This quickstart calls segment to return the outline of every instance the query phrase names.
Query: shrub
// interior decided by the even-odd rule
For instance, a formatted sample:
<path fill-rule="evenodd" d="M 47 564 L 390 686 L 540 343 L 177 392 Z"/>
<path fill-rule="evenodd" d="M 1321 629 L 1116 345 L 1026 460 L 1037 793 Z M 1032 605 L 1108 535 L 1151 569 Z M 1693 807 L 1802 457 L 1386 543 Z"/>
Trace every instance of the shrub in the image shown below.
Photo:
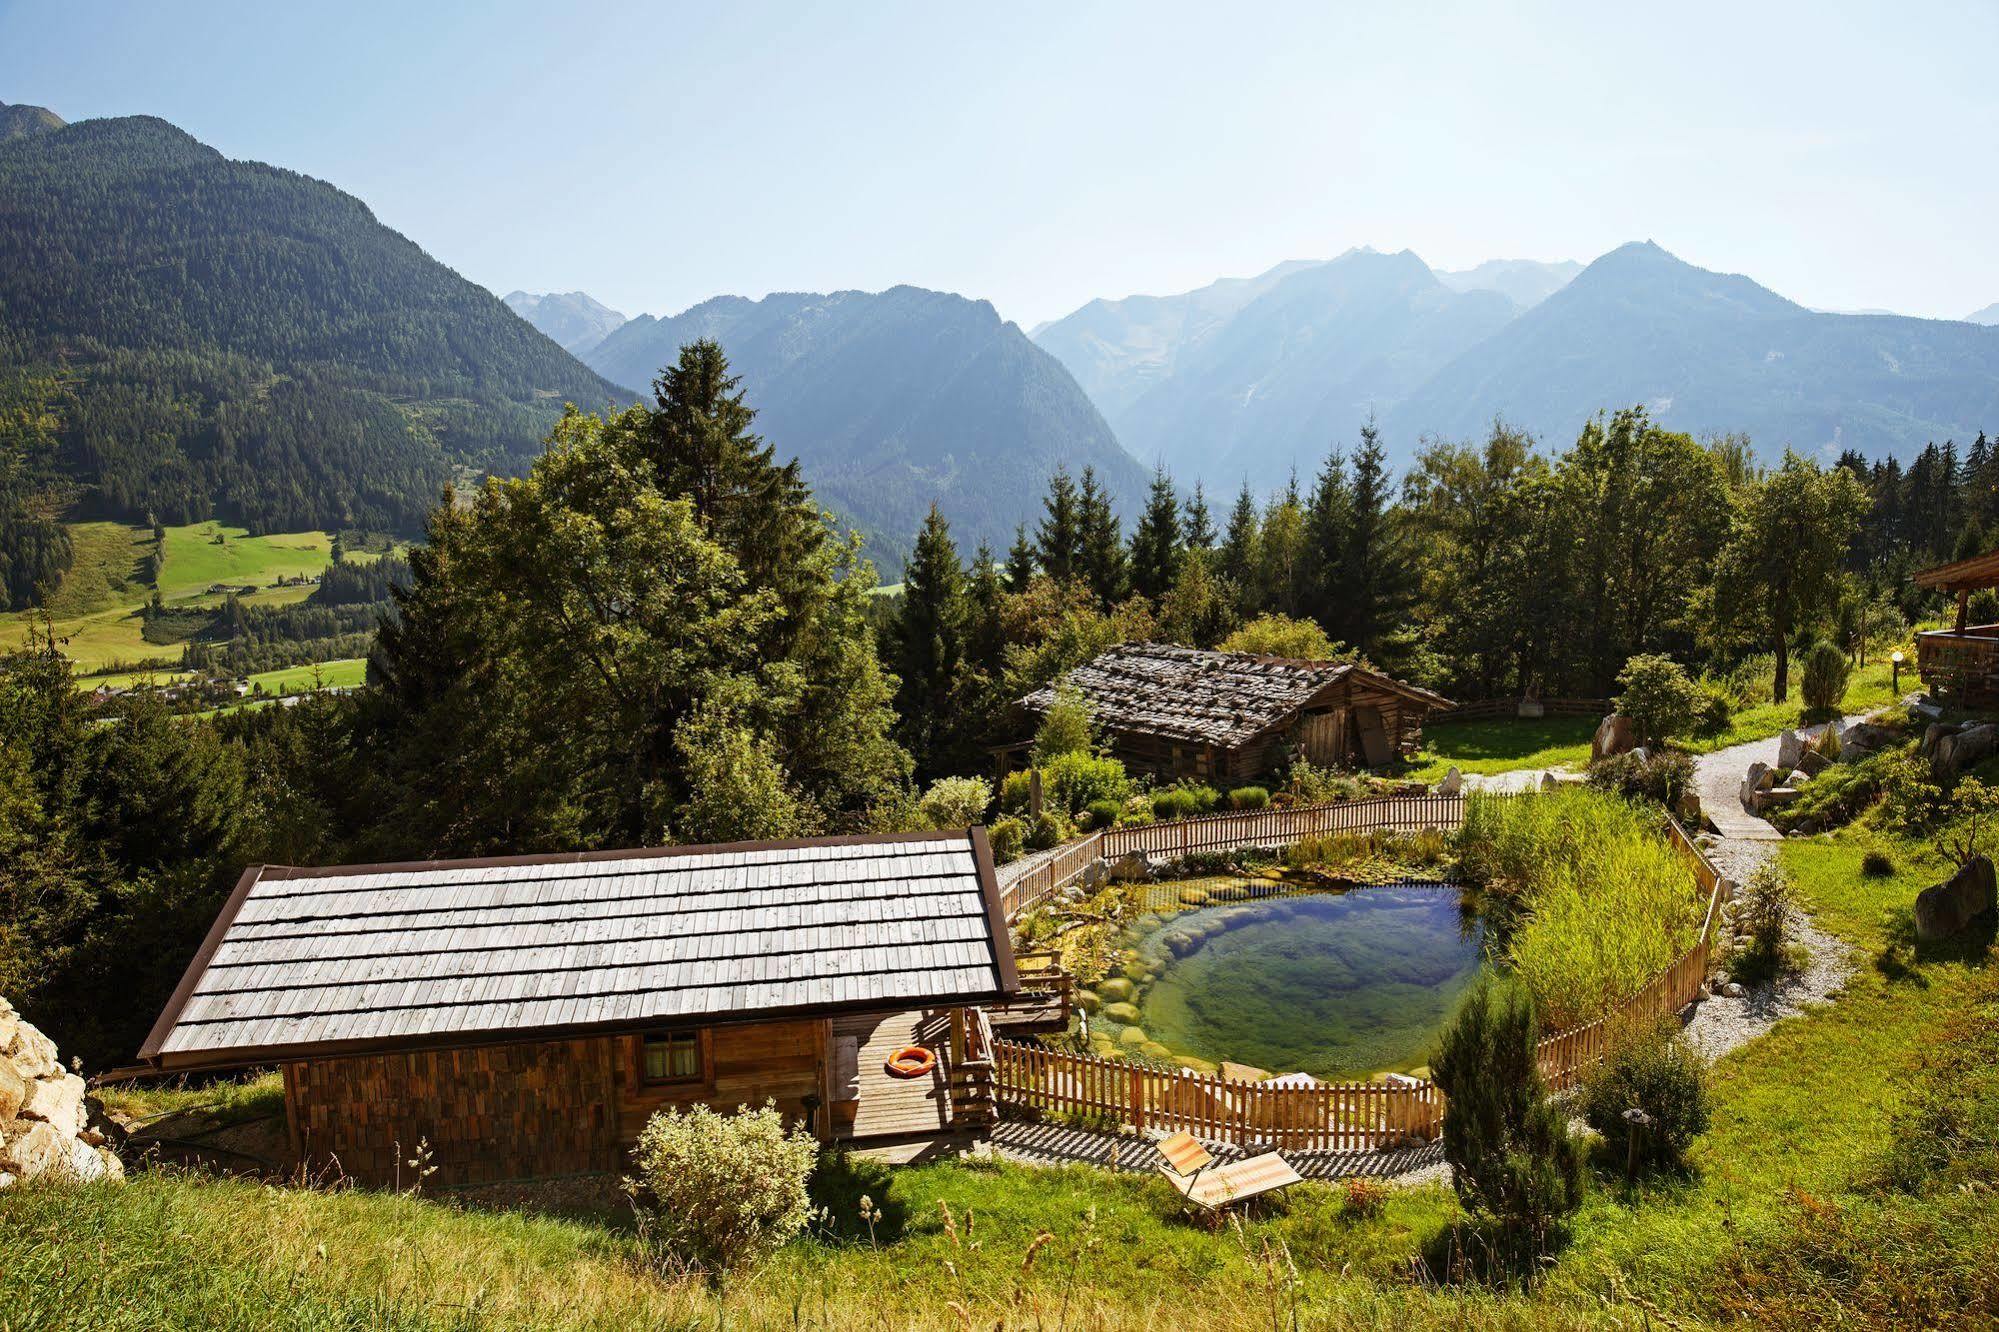
<path fill-rule="evenodd" d="M 700 1271 L 712 1279 L 771 1255 L 804 1230 L 812 1215 L 807 1183 L 818 1154 L 818 1142 L 804 1131 L 787 1132 L 773 1103 L 725 1116 L 706 1106 L 661 1111 L 646 1122 L 633 1153 L 635 1175 L 624 1182 L 640 1209 L 644 1244 L 657 1263 L 673 1271 Z"/>
<path fill-rule="evenodd" d="M 1863 856 L 1861 867 L 1862 874 L 1869 877 L 1890 877 L 1896 872 L 1896 866 L 1892 858 L 1884 851 L 1874 849 L 1866 852 Z"/>
<path fill-rule="evenodd" d="M 1819 639 L 1808 648 L 1802 660 L 1800 688 L 1804 706 L 1809 711 L 1823 713 L 1837 713 L 1845 694 L 1850 673 L 1850 665 L 1844 652 L 1827 640 Z"/>
<path fill-rule="evenodd" d="M 1495 1222 L 1517 1259 L 1546 1251 L 1558 1222 L 1581 1206 L 1582 1154 L 1568 1127 L 1567 1113 L 1551 1104 L 1539 1073 L 1537 1051 L 1539 1031 L 1530 994 L 1511 982 L 1485 976 L 1473 987 L 1440 1039 L 1432 1064 L 1433 1077 L 1447 1097 L 1442 1142 L 1457 1196 L 1468 1211 Z"/>
<path fill-rule="evenodd" d="M 1008 773 L 1002 780 L 1000 788 L 999 807 L 1007 813 L 1024 813 L 1029 807 L 1033 774 L 1032 769 L 1021 769 Z"/>
<path fill-rule="evenodd" d="M 997 820 L 988 829 L 989 840 L 996 862 L 1005 863 L 1018 858 L 1025 847 L 1026 827 L 1021 819 L 1007 815 Z"/>
<path fill-rule="evenodd" d="M 984 814 L 992 799 L 991 784 L 981 777 L 945 777 L 934 782 L 924 794 L 918 804 L 919 812 L 929 827 L 942 829 L 968 827 L 982 822 Z"/>
<path fill-rule="evenodd" d="M 1115 758 L 1095 756 L 1087 752 L 1069 752 L 1050 760 L 1043 768 L 1045 797 L 1071 815 L 1099 801 L 1121 802 L 1129 793 L 1131 784 L 1121 761 Z"/>
<path fill-rule="evenodd" d="M 1791 894 L 1788 878 L 1774 861 L 1766 861 L 1753 872 L 1736 899 L 1734 923 L 1738 933 L 1744 937 L 1730 959 L 1730 976 L 1743 983 L 1757 983 L 1772 978 L 1790 966 L 1786 945 Z"/>
<path fill-rule="evenodd" d="M 1615 700 L 1616 710 L 1632 719 L 1642 742 L 1657 747 L 1669 736 L 1686 733 L 1693 724 L 1702 701 L 1701 694 L 1684 667 L 1663 654 L 1638 654 L 1629 658 L 1617 680 L 1624 690 Z"/>
<path fill-rule="evenodd" d="M 1280 614 L 1266 614 L 1251 621 L 1220 642 L 1219 650 L 1315 661 L 1356 660 L 1358 655 L 1332 640 L 1317 623 Z"/>
<path fill-rule="evenodd" d="M 1042 814 L 1028 822 L 1026 830 L 1026 845 L 1030 850 L 1043 850 L 1058 845 L 1069 836 L 1069 828 L 1066 820 L 1054 810 L 1045 808 Z"/>
<path fill-rule="evenodd" d="M 1035 762 L 1040 765 L 1066 754 L 1092 752 L 1095 743 L 1093 713 L 1087 701 L 1077 689 L 1064 685 L 1057 688 L 1055 699 L 1044 716 L 1035 736 L 1032 755 Z"/>
<path fill-rule="evenodd" d="M 1644 1111 L 1652 1121 L 1639 1140 L 1639 1166 L 1644 1169 L 1673 1168 L 1683 1164 L 1687 1147 L 1709 1126 L 1710 1112 L 1705 1063 L 1669 1019 L 1661 1022 L 1628 1024 L 1613 1033 L 1611 1053 L 1584 1076 L 1581 1095 L 1583 1119 L 1603 1138 L 1610 1156 L 1619 1163 L 1629 1159 L 1632 1129 L 1624 1113 L 1634 1108 Z"/>
<path fill-rule="evenodd" d="M 1808 822 L 1819 830 L 1824 831 L 1843 826 L 1857 818 L 1882 796 L 1885 780 L 1892 767 L 1890 755 L 1875 755 L 1860 763 L 1829 768 L 1803 785 L 1796 800 L 1770 813 L 1768 820 L 1781 830 L 1788 831 Z"/>
<path fill-rule="evenodd" d="M 1270 802 L 1270 794 L 1267 789 L 1259 786 L 1245 786 L 1230 791 L 1227 798 L 1228 806 L 1234 810 L 1254 810 L 1266 808 Z"/>
<path fill-rule="evenodd" d="M 1601 759 L 1589 765 L 1588 778 L 1591 786 L 1630 799 L 1645 799 L 1673 809 L 1693 783 L 1695 766 L 1692 757 L 1677 751 L 1661 750 L 1641 756 L 1634 751 Z"/>
<path fill-rule="evenodd" d="M 1375 793 L 1379 781 L 1367 775 L 1343 771 L 1335 768 L 1315 766 L 1301 756 L 1291 763 L 1287 783 L 1300 802 L 1308 804 L 1330 803 L 1361 798 Z"/>
<path fill-rule="evenodd" d="M 1091 829 L 1102 829 L 1114 826 L 1119 820 L 1122 810 L 1122 804 L 1116 800 L 1104 799 L 1091 802 L 1085 811 L 1087 819 L 1087 827 Z"/>
<path fill-rule="evenodd" d="M 1157 820 L 1167 821 L 1191 817 L 1195 812 L 1195 799 L 1186 788 L 1174 787 L 1155 792 L 1151 801 L 1152 814 Z"/>
<path fill-rule="evenodd" d="M 1697 692 L 1690 729 L 1693 734 L 1701 736 L 1714 736 L 1726 731 L 1732 719 L 1736 704 L 1734 694 L 1724 682 L 1704 676 L 1697 683 Z"/>
<path fill-rule="evenodd" d="M 1392 1191 L 1389 1185 L 1379 1179 L 1366 1176 L 1350 1176 L 1341 1183 L 1340 1213 L 1344 1218 L 1356 1221 L 1372 1220 L 1384 1212 Z"/>

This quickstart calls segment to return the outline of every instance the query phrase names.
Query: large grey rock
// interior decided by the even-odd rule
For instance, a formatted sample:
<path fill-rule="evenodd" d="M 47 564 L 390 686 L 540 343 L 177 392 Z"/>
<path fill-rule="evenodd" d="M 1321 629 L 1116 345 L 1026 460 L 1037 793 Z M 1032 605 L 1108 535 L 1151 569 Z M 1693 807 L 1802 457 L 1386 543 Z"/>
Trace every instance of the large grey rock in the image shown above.
<path fill-rule="evenodd" d="M 1843 731 L 1840 738 L 1842 762 L 1855 762 L 1876 752 L 1899 740 L 1899 733 L 1890 728 L 1867 722 L 1859 722 Z"/>
<path fill-rule="evenodd" d="M 29 1084 L 28 1094 L 18 1113 L 21 1118 L 45 1122 L 66 1138 L 74 1138 L 84 1127 L 86 1120 L 84 1107 L 85 1085 L 82 1079 L 73 1074 L 64 1073 L 53 1077 L 38 1078 Z"/>
<path fill-rule="evenodd" d="M 1635 724 L 1631 718 L 1622 714 L 1612 713 L 1603 718 L 1593 737 L 1591 755 L 1592 761 L 1628 752 L 1635 746 L 1637 739 Z"/>
<path fill-rule="evenodd" d="M 1940 723 L 1933 723 L 1925 727 L 1918 751 L 1925 758 L 1932 758 L 1940 741 L 1946 737 L 1954 735 L 1962 728 L 1956 725 Z"/>
<path fill-rule="evenodd" d="M 1450 767 L 1444 777 L 1439 783 L 1437 789 L 1437 795 L 1454 796 L 1462 793 L 1464 782 L 1463 775 L 1455 765 Z"/>
<path fill-rule="evenodd" d="M 0 1053 L 12 1061 L 18 1073 L 25 1078 L 36 1078 L 61 1072 L 54 1043 L 34 1026 L 20 1021 L 8 1047 Z"/>
<path fill-rule="evenodd" d="M 1760 762 L 1754 762 L 1749 765 L 1744 781 L 1739 790 L 1740 802 L 1745 809 L 1752 809 L 1756 802 L 1757 793 L 1765 787 L 1766 780 L 1772 775 L 1767 764 Z"/>
<path fill-rule="evenodd" d="M 1800 757 L 1795 770 L 1810 776 L 1817 776 L 1832 766 L 1832 761 L 1826 758 L 1819 750 L 1807 748 Z"/>
<path fill-rule="evenodd" d="M 0 1053 L 7 1051 L 11 1045 L 20 1025 L 20 1021 L 15 1009 L 4 997 L 0 997 Z"/>
<path fill-rule="evenodd" d="M 23 1178 L 32 1178 L 66 1161 L 69 1141 L 47 1123 L 30 1120 L 16 1120 L 0 1129 L 0 1169 Z"/>
<path fill-rule="evenodd" d="M 1914 922 L 1918 938 L 1927 941 L 1944 939 L 1960 932 L 1974 919 L 1999 905 L 1999 885 L 1991 860 L 1981 854 L 1969 860 L 1948 880 L 1925 889 L 1917 897 L 1914 908 Z"/>
<path fill-rule="evenodd" d="M 1151 878 L 1151 865 L 1145 853 L 1134 850 L 1109 864 L 1109 876 L 1114 881 L 1122 883 L 1142 882 Z"/>
<path fill-rule="evenodd" d="M 30 1089 L 28 1080 L 21 1078 L 9 1061 L 0 1058 L 0 1125 L 14 1118 L 26 1100 Z"/>
<path fill-rule="evenodd" d="M 1805 742 L 1795 729 L 1786 729 L 1780 733 L 1778 740 L 1779 744 L 1776 767 L 1788 770 L 1797 767 L 1805 747 Z"/>
<path fill-rule="evenodd" d="M 1999 750 L 1999 726 L 1982 724 L 1963 728 L 1955 733 L 1939 737 L 1932 750 L 1931 761 L 1933 776 L 1948 779 L 1975 765 Z"/>

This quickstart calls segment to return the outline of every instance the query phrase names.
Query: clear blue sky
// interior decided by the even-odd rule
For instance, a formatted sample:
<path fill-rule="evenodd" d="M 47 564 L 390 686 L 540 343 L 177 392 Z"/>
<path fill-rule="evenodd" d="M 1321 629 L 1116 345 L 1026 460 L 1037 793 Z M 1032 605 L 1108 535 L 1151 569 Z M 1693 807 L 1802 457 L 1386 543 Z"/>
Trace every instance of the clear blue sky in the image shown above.
<path fill-rule="evenodd" d="M 334 181 L 463 274 L 495 289 L 584 289 L 628 313 L 675 311 L 713 294 L 918 284 L 985 298 L 1025 327 L 1101 295 L 1174 291 L 1359 244 L 1412 249 L 1439 268 L 1495 257 L 1590 258 L 1623 241 L 1648 237 L 1702 266 L 1745 273 L 1805 304 L 1958 317 L 1999 297 L 1999 4 L 1959 4 L 1389 5 L 653 5 L 602 3 L 191 4 L 0 0 L 0 101 L 44 104 L 67 118 L 155 113 L 233 156 L 265 160 Z"/>

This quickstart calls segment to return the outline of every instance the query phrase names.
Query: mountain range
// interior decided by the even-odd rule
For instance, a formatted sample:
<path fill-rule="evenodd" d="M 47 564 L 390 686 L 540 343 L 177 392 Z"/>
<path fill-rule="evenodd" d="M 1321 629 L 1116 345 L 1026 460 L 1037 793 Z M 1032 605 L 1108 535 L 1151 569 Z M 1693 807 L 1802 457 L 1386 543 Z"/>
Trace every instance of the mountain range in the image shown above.
<path fill-rule="evenodd" d="M 1966 322 L 1986 326 L 1999 325 L 1999 303 L 1994 303 L 1972 313 L 1966 316 Z"/>
<path fill-rule="evenodd" d="M 1184 482 L 1275 487 L 1294 469 L 1308 476 L 1331 446 L 1350 441 L 1370 412 L 1381 420 L 1393 455 L 1405 463 L 1422 435 L 1476 436 L 1498 415 L 1560 448 L 1596 411 L 1640 403 L 1667 427 L 1701 433 L 1747 431 L 1767 456 L 1788 444 L 1807 450 L 1853 448 L 1870 454 L 1907 453 L 1931 439 L 1964 438 L 1999 421 L 1999 332 L 1966 322 L 1812 312 L 1743 277 L 1707 272 L 1648 242 L 1621 246 L 1588 266 L 1500 260 L 1458 273 L 1434 273 L 1415 254 L 1356 250 L 1325 262 L 1291 262 L 1262 275 L 1172 296 L 1094 302 L 1035 330 L 1036 340 L 1068 366 L 1103 409 L 1122 442 L 1143 461 L 1163 461 Z"/>
<path fill-rule="evenodd" d="M 351 527 L 413 532 L 453 476 L 518 468 L 536 454 L 565 400 L 596 409 L 628 398 L 504 306 L 377 220 L 363 202 L 321 181 L 260 163 L 230 160 L 163 120 L 137 116 L 67 124 L 42 108 L 0 107 L 0 371 L 67 380 L 56 458 L 44 459 L 53 493 L 69 496 L 69 516 L 186 522 L 217 516 L 264 531 Z"/>
<path fill-rule="evenodd" d="M 614 383 L 645 386 L 685 343 L 703 337 L 720 341 L 758 414 L 755 427 L 783 455 L 796 455 L 820 498 L 869 535 L 872 548 L 892 566 L 935 502 L 942 507 L 967 555 L 981 539 L 1003 550 L 1019 522 L 1033 522 L 1053 469 L 1093 467 L 1114 495 L 1128 502 L 1140 497 L 1148 479 L 1070 373 L 986 302 L 904 285 L 883 292 L 781 293 L 758 299 L 716 297 L 669 318 L 635 317 L 585 353 L 585 362 Z"/>
<path fill-rule="evenodd" d="M 565 293 L 532 293 L 516 289 L 502 298 L 506 305 L 572 354 L 581 356 L 626 322 L 627 316 L 600 303 L 581 291 Z"/>

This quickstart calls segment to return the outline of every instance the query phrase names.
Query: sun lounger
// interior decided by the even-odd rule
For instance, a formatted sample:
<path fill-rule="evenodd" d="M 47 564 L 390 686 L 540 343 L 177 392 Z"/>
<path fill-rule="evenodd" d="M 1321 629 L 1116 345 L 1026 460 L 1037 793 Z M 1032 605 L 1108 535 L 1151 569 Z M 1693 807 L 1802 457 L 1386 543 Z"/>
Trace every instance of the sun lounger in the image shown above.
<path fill-rule="evenodd" d="M 1184 1131 L 1169 1136 L 1156 1146 L 1167 1163 L 1159 1169 L 1189 1203 L 1211 1214 L 1300 1182 L 1302 1178 L 1283 1154 L 1274 1151 L 1250 1158 L 1217 1166 L 1206 1148 Z"/>

